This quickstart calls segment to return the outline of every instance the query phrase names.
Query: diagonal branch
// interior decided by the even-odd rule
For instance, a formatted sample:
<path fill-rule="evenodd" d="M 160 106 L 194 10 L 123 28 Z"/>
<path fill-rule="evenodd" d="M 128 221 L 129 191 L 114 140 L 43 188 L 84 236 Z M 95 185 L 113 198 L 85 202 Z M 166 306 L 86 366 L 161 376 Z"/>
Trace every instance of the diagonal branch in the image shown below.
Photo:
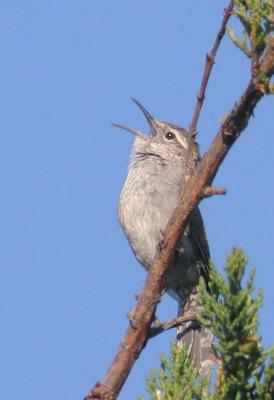
<path fill-rule="evenodd" d="M 203 104 L 205 97 L 205 93 L 206 89 L 209 79 L 211 71 L 215 61 L 216 54 L 223 37 L 225 33 L 227 23 L 232 13 L 234 4 L 234 0 L 231 0 L 228 7 L 224 11 L 224 16 L 222 21 L 221 26 L 216 38 L 212 49 L 210 53 L 206 55 L 206 57 L 203 76 L 200 89 L 197 95 L 197 100 L 191 123 L 189 127 L 189 132 L 196 132 L 197 124 Z"/>
<path fill-rule="evenodd" d="M 134 316 L 117 353 L 103 381 L 95 386 L 85 399 L 95 399 L 114 400 L 119 393 L 136 360 L 149 339 L 151 323 L 153 320 L 157 304 L 159 303 L 164 286 L 167 270 L 172 261 L 176 245 L 187 224 L 188 218 L 191 212 L 204 197 L 208 187 L 212 182 L 222 162 L 234 143 L 246 126 L 256 106 L 264 95 L 264 91 L 260 89 L 260 84 L 252 78 L 242 96 L 224 120 L 209 149 L 202 159 L 197 171 L 187 183 L 185 191 L 176 210 L 167 227 L 153 263 L 147 276 L 144 288 L 138 299 L 137 305 L 134 312 Z M 272 77 L 274 66 L 274 40 L 269 42 L 261 62 L 262 72 L 268 77 Z"/>

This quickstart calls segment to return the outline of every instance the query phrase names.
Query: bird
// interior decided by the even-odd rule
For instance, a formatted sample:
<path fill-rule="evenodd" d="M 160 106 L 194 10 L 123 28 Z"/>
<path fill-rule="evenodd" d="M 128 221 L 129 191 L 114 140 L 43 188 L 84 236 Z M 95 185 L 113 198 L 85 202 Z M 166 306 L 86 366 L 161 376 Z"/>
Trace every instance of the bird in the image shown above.
<path fill-rule="evenodd" d="M 200 162 L 199 146 L 195 140 L 196 135 L 177 125 L 155 119 L 139 101 L 132 99 L 145 116 L 150 128 L 150 134 L 147 135 L 140 131 L 120 124 L 112 124 L 116 127 L 127 131 L 134 135 L 134 139 L 127 176 L 119 198 L 118 209 L 118 216 L 120 224 L 137 259 L 144 268 L 148 271 L 154 260 L 157 249 L 162 240 L 165 229 L 178 204 L 185 189 L 187 180 L 192 176 Z M 209 279 L 209 262 L 210 256 L 208 243 L 202 217 L 198 207 L 191 212 L 187 227 L 178 242 L 173 260 L 168 269 L 164 290 L 178 302 L 178 317 L 188 312 L 197 315 L 202 309 L 199 290 L 199 279 L 202 275 L 207 283 Z M 202 325 L 196 318 L 180 325 L 177 329 L 177 346 L 185 348 L 190 359 L 195 362 L 199 375 L 203 377 L 207 376 L 212 366 L 211 357 L 211 351 L 213 335 L 210 329 Z"/>

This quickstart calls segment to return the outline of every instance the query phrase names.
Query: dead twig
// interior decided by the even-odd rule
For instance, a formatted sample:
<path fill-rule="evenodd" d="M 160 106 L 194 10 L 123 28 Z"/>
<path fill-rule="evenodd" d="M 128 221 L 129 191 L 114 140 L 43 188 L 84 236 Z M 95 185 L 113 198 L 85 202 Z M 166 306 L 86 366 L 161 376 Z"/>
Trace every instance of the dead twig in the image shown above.
<path fill-rule="evenodd" d="M 209 79 L 211 71 L 215 61 L 216 54 L 223 37 L 225 33 L 227 23 L 232 13 L 234 4 L 234 0 L 231 0 L 229 5 L 224 11 L 224 16 L 222 21 L 221 26 L 216 38 L 212 49 L 210 53 L 206 55 L 204 70 L 200 89 L 197 95 L 197 100 L 191 123 L 189 127 L 189 132 L 196 132 L 197 124 L 203 104 L 205 97 L 205 93 L 206 89 Z"/>

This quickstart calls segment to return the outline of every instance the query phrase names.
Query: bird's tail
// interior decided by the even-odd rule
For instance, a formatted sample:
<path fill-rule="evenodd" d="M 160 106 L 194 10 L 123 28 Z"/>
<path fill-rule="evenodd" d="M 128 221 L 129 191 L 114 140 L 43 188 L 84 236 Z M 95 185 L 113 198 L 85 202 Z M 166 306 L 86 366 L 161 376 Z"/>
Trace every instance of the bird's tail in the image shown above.
<path fill-rule="evenodd" d="M 188 314 L 192 316 L 190 320 L 183 323 L 177 328 L 177 345 L 181 348 L 184 346 L 190 359 L 195 361 L 200 377 L 207 377 L 213 365 L 212 349 L 213 335 L 211 331 L 208 327 L 202 326 L 200 322 L 194 318 L 201 312 L 201 302 L 198 287 L 195 287 L 185 302 L 179 303 L 178 316 L 180 316 Z"/>

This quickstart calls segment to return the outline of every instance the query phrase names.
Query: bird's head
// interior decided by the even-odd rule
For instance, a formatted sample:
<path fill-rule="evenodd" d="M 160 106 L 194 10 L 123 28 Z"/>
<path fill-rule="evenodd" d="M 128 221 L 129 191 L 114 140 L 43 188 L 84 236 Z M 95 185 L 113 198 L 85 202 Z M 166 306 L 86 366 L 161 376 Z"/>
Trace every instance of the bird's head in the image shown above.
<path fill-rule="evenodd" d="M 145 108 L 141 103 L 134 99 L 132 99 L 143 113 L 147 120 L 150 128 L 150 134 L 146 135 L 142 132 L 136 129 L 130 128 L 120 124 L 113 124 L 114 126 L 132 133 L 135 137 L 135 148 L 139 151 L 140 147 L 143 152 L 155 153 L 167 159 L 178 158 L 184 158 L 192 152 L 193 157 L 199 158 L 197 144 L 195 141 L 195 135 L 177 125 L 155 119 Z M 197 153 L 197 157 L 196 157 L 195 152 Z"/>

